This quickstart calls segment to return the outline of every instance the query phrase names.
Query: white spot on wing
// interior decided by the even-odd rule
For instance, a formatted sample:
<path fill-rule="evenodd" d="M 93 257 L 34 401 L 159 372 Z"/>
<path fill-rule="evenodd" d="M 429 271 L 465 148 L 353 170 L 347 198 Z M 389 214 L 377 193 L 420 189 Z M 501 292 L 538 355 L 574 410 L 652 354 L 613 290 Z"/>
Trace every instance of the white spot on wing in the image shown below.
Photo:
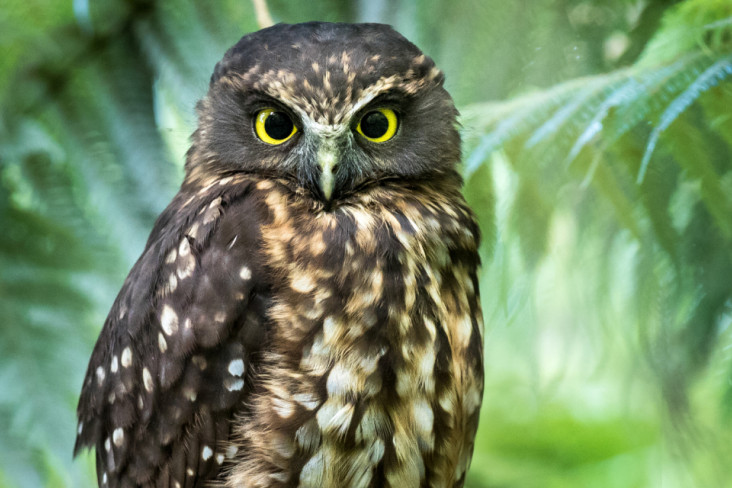
<path fill-rule="evenodd" d="M 121 362 L 122 366 L 126 368 L 130 366 L 131 364 L 132 358 L 132 354 L 129 346 L 123 350 L 121 357 Z"/>
<path fill-rule="evenodd" d="M 167 341 L 166 341 L 164 336 L 162 333 L 158 333 L 158 343 L 159 349 L 161 353 L 165 353 L 167 349 Z"/>
<path fill-rule="evenodd" d="M 204 446 L 201 452 L 201 456 L 204 461 L 206 461 L 212 457 L 213 453 L 212 449 L 208 446 Z"/>
<path fill-rule="evenodd" d="M 202 356 L 198 355 L 195 355 L 191 357 L 191 361 L 202 371 L 206 369 L 207 367 L 207 363 L 206 359 Z"/>
<path fill-rule="evenodd" d="M 95 372 L 97 380 L 97 382 L 100 386 L 102 384 L 105 378 L 105 374 L 104 370 L 101 366 L 96 368 L 96 372 Z"/>
<path fill-rule="evenodd" d="M 169 286 L 169 292 L 173 292 L 176 290 L 178 282 L 175 273 L 171 273 L 169 277 L 168 288 Z"/>
<path fill-rule="evenodd" d="M 239 391 L 243 388 L 244 384 L 244 380 L 240 378 L 226 378 L 224 381 L 224 385 L 227 390 L 232 391 Z"/>
<path fill-rule="evenodd" d="M 113 441 L 115 446 L 120 447 L 124 442 L 124 432 L 122 428 L 118 428 L 113 431 Z"/>
<path fill-rule="evenodd" d="M 236 376 L 241 376 L 244 371 L 244 363 L 242 359 L 235 359 L 230 362 L 228 366 L 228 370 L 231 375 Z"/>
<path fill-rule="evenodd" d="M 180 245 L 179 246 L 178 253 L 180 257 L 184 257 L 188 255 L 190 252 L 190 244 L 187 238 L 184 237 L 181 241 Z"/>
<path fill-rule="evenodd" d="M 148 392 L 152 392 L 153 388 L 153 380 L 148 368 L 144 368 L 142 373 L 144 386 L 145 388 Z"/>
<path fill-rule="evenodd" d="M 170 305 L 166 304 L 163 308 L 160 319 L 162 330 L 169 336 L 170 336 L 178 331 L 178 317 L 176 313 Z"/>

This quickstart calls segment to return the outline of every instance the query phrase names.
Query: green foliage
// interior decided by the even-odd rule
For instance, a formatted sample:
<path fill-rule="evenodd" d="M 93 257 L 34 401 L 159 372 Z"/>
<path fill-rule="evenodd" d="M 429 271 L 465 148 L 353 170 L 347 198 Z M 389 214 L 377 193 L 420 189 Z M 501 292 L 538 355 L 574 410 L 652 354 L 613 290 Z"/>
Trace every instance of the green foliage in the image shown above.
<path fill-rule="evenodd" d="M 541 281 L 544 266 L 554 266 L 568 284 L 572 280 L 565 275 L 580 267 L 586 275 L 586 284 L 596 287 L 589 301 L 600 310 L 622 309 L 623 330 L 637 334 L 638 347 L 646 351 L 644 366 L 658 378 L 658 388 L 669 409 L 670 418 L 681 432 L 716 418 L 702 429 L 705 441 L 690 451 L 683 469 L 688 481 L 705 486 L 721 486 L 730 483 L 729 473 L 697 467 L 710 459 L 721 459 L 722 439 L 729 439 L 730 355 L 716 354 L 730 343 L 727 338 L 732 302 L 732 289 L 727 278 L 732 272 L 732 218 L 729 108 L 732 104 L 732 6 L 727 1 L 686 1 L 665 15 L 663 24 L 635 65 L 612 72 L 573 80 L 502 103 L 478 104 L 463 109 L 469 151 L 464 170 L 468 177 L 485 166 L 502 167 L 516 184 L 505 189 L 508 219 L 497 231 L 508 235 L 506 246 L 519 242 L 521 255 L 513 256 L 520 269 Z M 566 237 L 584 253 L 594 249 L 593 265 L 605 267 L 594 274 L 578 257 L 565 268 L 556 264 L 551 243 L 556 219 L 571 218 L 573 233 Z M 622 260 L 605 246 L 621 236 L 631 260 Z M 636 480 L 620 486 L 647 486 L 652 480 Z M 552 456 L 562 451 L 561 442 L 554 442 Z M 501 279 L 512 280 L 516 272 L 502 272 Z M 706 396 L 698 394 L 696 388 L 706 382 Z M 527 481 L 516 481 L 516 486 L 534 486 Z M 486 447 L 487 453 L 506 450 Z M 624 288 L 626 297 L 614 296 Z M 497 258 L 503 258 L 500 242 Z"/>
<path fill-rule="evenodd" d="M 269 1 L 275 21 L 383 21 L 391 23 L 436 59 L 463 114 L 465 195 L 477 212 L 484 238 L 481 284 L 487 328 L 485 402 L 469 486 L 563 487 L 724 486 L 731 482 L 724 454 L 732 438 L 732 326 L 732 288 L 727 285 L 732 268 L 732 6 L 727 0 L 646 1 L 568 0 L 560 10 L 552 0 L 533 1 L 530 13 L 522 3 L 493 0 L 467 5 L 439 0 L 387 2 L 289 2 Z M 125 275 L 141 251 L 153 221 L 180 184 L 186 141 L 195 124 L 194 103 L 204 94 L 213 65 L 242 34 L 256 29 L 251 3 L 229 0 L 213 3 L 187 0 L 68 2 L 10 0 L 0 11 L 3 58 L 0 62 L 0 353 L 0 486 L 93 486 L 91 456 L 70 464 L 75 427 L 74 408 L 91 347 Z"/>

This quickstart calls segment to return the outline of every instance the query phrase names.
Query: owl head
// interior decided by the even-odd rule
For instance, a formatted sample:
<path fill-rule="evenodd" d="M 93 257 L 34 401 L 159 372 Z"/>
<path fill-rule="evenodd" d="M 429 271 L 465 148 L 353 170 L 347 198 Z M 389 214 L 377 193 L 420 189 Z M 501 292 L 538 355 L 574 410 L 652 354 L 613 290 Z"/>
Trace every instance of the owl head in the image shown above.
<path fill-rule="evenodd" d="M 443 87 L 444 76 L 431 59 L 389 26 L 380 24 L 340 24 L 313 22 L 295 25 L 280 24 L 245 36 L 229 50 L 215 68 L 207 96 L 198 104 L 199 126 L 194 135 L 186 166 L 186 184 L 201 184 L 235 172 L 245 172 L 288 180 L 313 198 L 329 206 L 373 184 L 388 180 L 412 181 L 440 177 L 453 169 L 460 157 L 460 140 L 456 122 L 457 112 L 450 96 Z"/>

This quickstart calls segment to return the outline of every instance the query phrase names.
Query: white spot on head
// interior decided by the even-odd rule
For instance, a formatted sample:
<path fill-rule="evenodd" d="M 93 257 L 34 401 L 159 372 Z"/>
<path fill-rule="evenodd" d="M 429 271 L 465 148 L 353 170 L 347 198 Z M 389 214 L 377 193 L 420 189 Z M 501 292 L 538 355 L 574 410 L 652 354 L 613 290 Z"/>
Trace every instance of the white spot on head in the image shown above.
<path fill-rule="evenodd" d="M 100 386 L 102 384 L 105 378 L 105 374 L 104 369 L 100 366 L 96 368 L 96 374 L 97 382 Z"/>
<path fill-rule="evenodd" d="M 243 266 L 240 270 L 239 275 L 242 280 L 247 280 L 251 279 L 252 273 L 251 275 L 251 271 L 248 266 Z"/>
<path fill-rule="evenodd" d="M 118 428 L 113 431 L 113 441 L 115 446 L 120 447 L 124 442 L 124 432 L 122 428 Z"/>
<path fill-rule="evenodd" d="M 152 392 L 153 388 L 153 380 L 148 368 L 145 367 L 142 374 L 143 378 L 144 387 L 148 392 Z"/>
<path fill-rule="evenodd" d="M 201 456 L 204 461 L 206 461 L 212 457 L 213 453 L 212 449 L 208 446 L 204 446 L 201 452 Z"/>
<path fill-rule="evenodd" d="M 132 354 L 129 346 L 123 350 L 121 357 L 121 362 L 122 366 L 126 368 L 130 366 L 131 364 L 132 358 Z"/>
<path fill-rule="evenodd" d="M 170 336 L 178 331 L 178 316 L 170 305 L 166 304 L 163 308 L 160 318 L 161 327 L 166 334 Z"/>
<path fill-rule="evenodd" d="M 236 376 L 241 376 L 244 371 L 244 362 L 240 357 L 239 359 L 235 359 L 230 362 L 228 366 L 228 370 L 231 375 Z"/>

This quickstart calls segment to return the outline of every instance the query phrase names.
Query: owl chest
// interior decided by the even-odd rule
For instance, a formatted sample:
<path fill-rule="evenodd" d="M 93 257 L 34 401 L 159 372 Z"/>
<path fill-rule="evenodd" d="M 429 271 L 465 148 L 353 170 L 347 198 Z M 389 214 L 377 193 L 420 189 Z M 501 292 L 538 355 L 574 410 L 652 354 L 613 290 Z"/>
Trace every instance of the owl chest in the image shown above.
<path fill-rule="evenodd" d="M 429 479 L 434 486 L 448 486 L 457 466 L 466 429 L 463 417 L 454 407 L 466 393 L 461 381 L 463 362 L 455 353 L 453 327 L 470 308 L 457 306 L 463 290 L 445 290 L 445 279 L 454 284 L 458 280 L 446 266 L 447 245 L 439 241 L 415 242 L 413 235 L 401 235 L 393 228 L 372 225 L 367 215 L 350 215 L 348 222 L 328 221 L 308 229 L 281 229 L 263 233 L 272 271 L 279 278 L 270 312 L 273 329 L 272 346 L 265 362 L 263 387 L 255 408 L 256 420 L 248 427 L 251 433 L 260 425 L 268 440 L 250 437 L 266 459 L 274 461 L 269 474 L 300 486 L 416 486 Z"/>

